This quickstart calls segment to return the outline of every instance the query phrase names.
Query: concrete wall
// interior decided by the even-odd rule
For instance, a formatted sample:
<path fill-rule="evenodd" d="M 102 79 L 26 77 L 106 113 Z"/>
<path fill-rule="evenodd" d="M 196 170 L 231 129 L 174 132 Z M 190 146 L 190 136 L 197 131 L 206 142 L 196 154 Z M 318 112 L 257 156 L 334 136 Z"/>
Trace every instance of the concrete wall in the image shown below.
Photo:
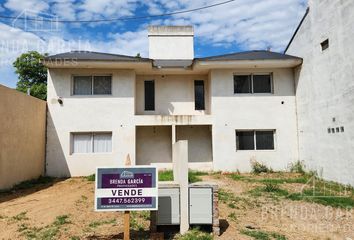
<path fill-rule="evenodd" d="M 185 59 L 194 59 L 194 45 L 193 40 L 194 32 L 192 26 L 150 26 L 148 30 L 149 38 L 149 58 L 154 59 L 165 59 L 169 60 L 174 59 L 180 60 Z"/>
<path fill-rule="evenodd" d="M 136 152 L 137 160 L 136 164 L 141 165 L 146 165 L 164 163 L 172 163 L 172 131 L 171 126 L 138 126 L 136 129 Z"/>
<path fill-rule="evenodd" d="M 318 171 L 324 178 L 354 185 L 354 113 L 353 109 L 354 101 L 354 47 L 353 43 L 354 29 L 354 1 L 329 0 L 317 1 L 311 0 L 309 13 L 288 49 L 286 54 L 295 54 L 304 60 L 301 68 L 297 68 L 296 96 L 298 116 L 299 146 L 299 156 L 310 169 Z M 320 43 L 329 38 L 329 48 L 322 52 Z M 335 129 L 335 133 L 328 133 L 328 128 Z M 344 132 L 336 131 L 339 127 L 344 127 Z"/>
<path fill-rule="evenodd" d="M 136 83 L 136 113 L 141 114 L 156 115 L 154 114 L 167 115 L 199 115 L 210 114 L 210 99 L 208 81 L 208 77 L 205 75 L 138 75 Z M 155 111 L 144 111 L 144 80 L 155 80 Z M 194 80 L 204 80 L 205 98 L 205 105 L 206 109 L 205 111 L 199 110 L 195 110 L 194 87 Z"/>
<path fill-rule="evenodd" d="M 212 70 L 210 75 L 211 81 L 211 109 L 213 120 L 212 138 L 213 146 L 213 162 L 214 170 L 231 171 L 239 170 L 245 172 L 251 170 L 250 161 L 252 159 L 263 162 L 274 169 L 279 170 L 285 170 L 290 162 L 295 162 L 298 158 L 297 132 L 296 119 L 295 97 L 293 69 L 238 69 L 236 70 Z M 273 82 L 274 94 L 234 94 L 233 81 L 233 73 L 246 73 L 254 72 L 273 73 Z M 236 129 L 272 129 L 276 130 L 275 141 L 275 150 L 249 150 L 236 151 Z"/>
<path fill-rule="evenodd" d="M 188 140 L 188 162 L 195 163 L 212 162 L 212 155 L 211 126 L 200 125 L 191 125 L 189 126 L 176 126 L 176 141 L 183 140 Z"/>
<path fill-rule="evenodd" d="M 46 106 L 46 102 L 24 94 L 12 89 L 0 85 L 0 189 L 5 189 L 10 188 L 14 185 L 22 181 L 36 178 L 44 173 L 45 147 Z"/>
<path fill-rule="evenodd" d="M 97 166 L 116 166 L 123 165 L 127 154 L 131 156 L 132 164 L 135 164 L 135 126 L 132 120 L 134 117 L 134 101 L 135 75 L 134 71 L 128 70 L 111 70 L 107 69 L 103 70 L 93 69 L 50 69 L 48 76 L 48 113 L 47 120 L 48 124 L 47 129 L 47 174 L 51 176 L 75 176 L 86 175 L 94 173 Z M 112 132 L 112 153 L 105 153 L 70 154 L 70 132 L 91 132 L 93 131 L 108 131 Z M 71 83 L 73 74 L 112 74 L 112 95 L 104 96 L 71 96 Z M 63 100 L 63 105 L 58 104 L 57 99 L 59 95 Z"/>

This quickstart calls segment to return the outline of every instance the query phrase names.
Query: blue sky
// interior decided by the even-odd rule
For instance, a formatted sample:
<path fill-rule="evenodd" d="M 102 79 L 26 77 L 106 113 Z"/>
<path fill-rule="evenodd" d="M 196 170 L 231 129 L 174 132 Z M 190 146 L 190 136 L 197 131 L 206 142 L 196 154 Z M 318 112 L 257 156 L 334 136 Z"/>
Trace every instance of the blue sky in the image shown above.
<path fill-rule="evenodd" d="M 143 56 L 148 57 L 147 25 L 193 25 L 195 29 L 195 57 L 215 55 L 248 50 L 266 49 L 269 47 L 274 51 L 282 52 L 294 31 L 305 11 L 307 6 L 307 0 L 236 0 L 227 4 L 190 13 L 174 15 L 166 17 L 129 21 L 120 21 L 97 23 L 56 23 L 55 20 L 91 20 L 150 15 L 154 15 L 201 7 L 225 1 L 226 0 L 145 0 L 54 0 L 49 1 L 39 0 L 0 0 L 0 15 L 19 17 L 17 20 L 0 18 L 0 84 L 15 88 L 17 79 L 12 63 L 21 53 L 31 50 L 52 54 L 74 50 L 87 50 L 132 55 L 139 53 Z M 51 19 L 52 23 L 37 21 L 24 21 L 27 19 Z"/>

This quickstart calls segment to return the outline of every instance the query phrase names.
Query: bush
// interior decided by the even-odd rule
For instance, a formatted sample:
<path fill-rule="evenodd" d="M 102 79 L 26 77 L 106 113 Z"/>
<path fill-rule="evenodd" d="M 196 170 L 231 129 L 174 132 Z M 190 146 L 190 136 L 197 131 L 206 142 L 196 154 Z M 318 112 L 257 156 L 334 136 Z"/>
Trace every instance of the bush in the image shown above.
<path fill-rule="evenodd" d="M 197 228 L 193 228 L 195 229 L 192 229 L 185 234 L 180 237 L 179 239 L 182 240 L 212 240 L 213 238 L 211 234 L 204 232 L 201 231 Z"/>
<path fill-rule="evenodd" d="M 275 192 L 279 191 L 280 188 L 279 188 L 278 184 L 273 183 L 269 182 L 267 183 L 265 183 L 265 184 L 264 190 L 267 192 Z"/>
<path fill-rule="evenodd" d="M 271 168 L 268 168 L 265 164 L 255 161 L 251 161 L 252 173 L 258 174 L 261 173 L 268 173 L 273 172 Z"/>
<path fill-rule="evenodd" d="M 298 161 L 294 163 L 291 163 L 290 168 L 290 172 L 298 173 L 303 174 L 305 174 L 305 166 L 303 162 L 299 161 Z"/>
<path fill-rule="evenodd" d="M 91 174 L 93 175 L 86 176 L 86 180 L 89 181 L 95 181 L 95 174 Z"/>

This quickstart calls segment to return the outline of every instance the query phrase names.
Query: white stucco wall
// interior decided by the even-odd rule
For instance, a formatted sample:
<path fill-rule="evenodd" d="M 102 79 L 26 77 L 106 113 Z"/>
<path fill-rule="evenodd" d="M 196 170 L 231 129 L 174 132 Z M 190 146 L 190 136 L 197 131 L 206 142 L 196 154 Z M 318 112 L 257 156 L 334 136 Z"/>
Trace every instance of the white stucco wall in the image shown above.
<path fill-rule="evenodd" d="M 134 86 L 135 73 L 129 70 L 123 71 L 112 70 L 84 69 L 80 70 L 70 69 L 50 69 L 48 76 L 48 104 L 47 127 L 46 173 L 50 176 L 75 176 L 86 175 L 94 173 L 97 166 L 117 166 L 123 164 L 127 154 L 130 154 L 133 164 L 135 161 L 135 126 L 132 120 L 134 115 Z M 91 132 L 94 131 L 112 131 L 112 153 L 106 153 L 70 154 L 70 132 Z M 112 96 L 71 96 L 71 80 L 72 74 L 112 74 Z M 59 105 L 57 99 L 59 95 L 63 100 L 63 105 Z"/>
<path fill-rule="evenodd" d="M 354 112 L 353 108 L 354 102 L 354 47 L 353 43 L 354 29 L 354 1 L 327 0 L 319 1 L 311 0 L 309 3 L 310 11 L 286 53 L 295 54 L 303 59 L 302 67 L 297 69 L 296 97 L 298 114 L 299 148 L 299 156 L 305 163 L 309 169 L 317 170 L 324 178 L 354 185 Z M 344 126 L 344 132 L 328 133 L 328 128 L 335 128 Z M 320 43 L 329 38 L 329 48 L 322 52 Z"/>
<path fill-rule="evenodd" d="M 194 38 L 193 40 L 194 32 L 192 26 L 150 26 L 148 30 L 149 40 L 149 58 L 154 59 L 160 59 L 169 60 L 174 59 L 181 60 L 190 59 L 190 60 L 194 58 Z"/>
<path fill-rule="evenodd" d="M 159 115 L 202 115 L 210 113 L 210 99 L 208 81 L 208 75 L 137 75 L 136 88 L 136 114 Z M 155 111 L 144 111 L 144 80 L 155 80 Z M 205 110 L 195 110 L 194 85 L 194 80 L 204 80 L 205 102 Z"/>
<path fill-rule="evenodd" d="M 298 159 L 297 144 L 296 115 L 295 102 L 293 69 L 238 69 L 236 70 L 212 70 L 210 75 L 211 79 L 211 109 L 213 120 L 212 138 L 213 140 L 213 162 L 214 170 L 231 171 L 239 170 L 244 172 L 251 171 L 250 160 L 252 159 L 262 162 L 276 170 L 285 170 L 290 162 L 294 162 Z M 254 72 L 273 73 L 273 82 L 274 94 L 234 94 L 233 79 L 233 73 L 247 73 Z M 275 150 L 259 150 L 247 151 L 249 150 L 236 151 L 236 129 L 276 129 L 275 142 Z"/>
<path fill-rule="evenodd" d="M 141 165 L 146 165 L 160 163 L 172 163 L 172 130 L 171 126 L 138 126 L 136 130 L 136 152 L 137 160 L 136 164 Z"/>
<path fill-rule="evenodd" d="M 176 126 L 176 141 L 183 140 L 188 140 L 188 162 L 193 163 L 197 163 L 212 162 L 212 132 L 211 133 L 212 128 L 211 125 L 190 125 L 188 126 Z"/>
<path fill-rule="evenodd" d="M 211 70 L 210 74 L 201 76 L 188 74 L 182 75 L 151 76 L 140 75 L 136 76 L 133 70 L 65 69 L 50 69 L 48 79 L 47 156 L 47 175 L 54 176 L 76 176 L 92 174 L 97 166 L 118 166 L 123 164 L 127 154 L 131 155 L 132 163 L 147 164 L 156 164 L 161 167 L 171 168 L 171 152 L 173 129 L 175 129 L 176 140 L 183 139 L 191 140 L 189 168 L 204 170 L 245 171 L 250 171 L 250 159 L 255 159 L 265 163 L 275 169 L 285 169 L 289 162 L 297 161 L 297 147 L 295 103 L 293 69 L 265 69 Z M 70 154 L 70 132 L 94 132 L 97 131 L 112 131 L 112 153 L 99 154 L 95 153 L 85 154 Z M 71 96 L 71 78 L 73 74 L 112 74 L 112 95 L 106 96 Z M 235 129 L 276 129 L 276 149 L 272 151 L 236 151 Z M 260 94 L 233 95 L 233 73 L 247 73 L 254 72 L 273 73 L 274 89 L 274 94 Z M 156 112 L 150 113 L 143 112 L 143 80 L 155 79 L 156 105 Z M 194 111 L 194 80 L 205 80 L 207 112 Z M 155 131 L 161 133 L 150 138 L 148 133 L 152 131 L 156 125 Z M 63 97 L 63 105 L 58 105 L 57 96 Z M 136 127 L 144 130 L 136 132 Z M 150 115 L 135 115 L 135 113 Z M 150 126 L 145 129 L 140 126 Z M 163 125 L 167 128 L 157 127 Z"/>

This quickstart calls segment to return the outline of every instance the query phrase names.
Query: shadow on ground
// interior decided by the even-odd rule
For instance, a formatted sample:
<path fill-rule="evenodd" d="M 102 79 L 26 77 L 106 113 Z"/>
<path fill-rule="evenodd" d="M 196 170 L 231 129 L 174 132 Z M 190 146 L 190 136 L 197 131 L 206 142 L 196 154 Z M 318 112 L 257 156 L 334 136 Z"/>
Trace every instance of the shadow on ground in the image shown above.
<path fill-rule="evenodd" d="M 26 196 L 45 189 L 50 187 L 59 182 L 66 180 L 66 178 L 58 178 L 40 177 L 40 178 L 32 180 L 26 181 L 16 185 L 11 189 L 0 192 L 0 203 L 13 200 L 14 199 Z"/>

